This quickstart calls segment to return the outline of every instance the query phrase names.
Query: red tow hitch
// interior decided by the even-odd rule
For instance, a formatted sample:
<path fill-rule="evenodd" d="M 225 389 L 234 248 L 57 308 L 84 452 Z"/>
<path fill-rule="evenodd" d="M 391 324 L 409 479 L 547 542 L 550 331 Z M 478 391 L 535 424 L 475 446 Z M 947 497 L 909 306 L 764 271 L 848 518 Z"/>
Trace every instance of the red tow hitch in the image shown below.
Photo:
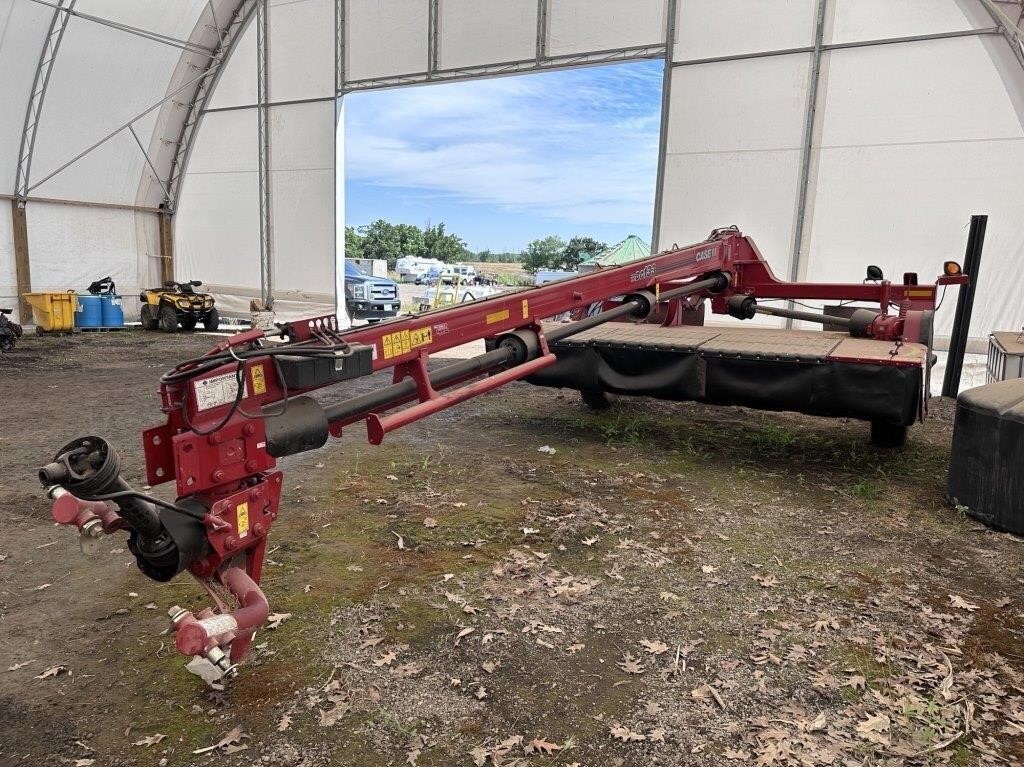
<path fill-rule="evenodd" d="M 203 656 L 226 676 L 231 677 L 237 673 L 237 665 L 247 653 L 257 629 L 263 625 L 269 614 L 269 604 L 263 592 L 244 570 L 232 566 L 221 574 L 220 580 L 241 606 L 235 611 L 216 613 L 208 607 L 196 615 L 178 606 L 170 607 L 169 614 L 176 635 L 175 646 L 184 655 Z M 225 647 L 230 647 L 229 653 L 224 652 Z M 216 595 L 211 591 L 211 595 L 216 599 Z"/>

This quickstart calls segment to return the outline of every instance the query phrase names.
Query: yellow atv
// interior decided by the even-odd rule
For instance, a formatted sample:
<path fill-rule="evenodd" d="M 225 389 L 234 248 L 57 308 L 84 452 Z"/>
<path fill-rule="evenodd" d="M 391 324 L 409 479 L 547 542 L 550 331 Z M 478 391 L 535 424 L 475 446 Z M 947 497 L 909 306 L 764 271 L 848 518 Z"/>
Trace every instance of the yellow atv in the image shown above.
<path fill-rule="evenodd" d="M 174 332 L 180 325 L 183 330 L 192 331 L 200 321 L 209 332 L 219 329 L 219 312 L 215 307 L 213 298 L 210 294 L 196 292 L 195 288 L 202 285 L 201 281 L 194 280 L 187 282 L 165 282 L 163 288 L 152 289 L 144 291 L 139 296 L 143 305 L 141 311 L 141 322 L 144 329 L 149 330 L 159 329 L 165 332 Z"/>

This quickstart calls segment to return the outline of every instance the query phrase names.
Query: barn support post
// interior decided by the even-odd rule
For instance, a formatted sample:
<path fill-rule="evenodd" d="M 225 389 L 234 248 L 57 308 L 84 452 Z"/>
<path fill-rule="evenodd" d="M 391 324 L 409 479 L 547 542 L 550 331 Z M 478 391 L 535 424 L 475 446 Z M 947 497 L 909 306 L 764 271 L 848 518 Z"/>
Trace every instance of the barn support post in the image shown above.
<path fill-rule="evenodd" d="M 28 236 L 26 208 L 23 202 L 13 198 L 11 202 L 17 293 L 17 306 L 21 324 L 31 323 L 32 313 L 31 307 L 24 297 L 25 293 L 31 292 L 31 277 Z"/>
<path fill-rule="evenodd" d="M 159 216 L 160 266 L 161 283 L 173 280 L 175 275 L 174 264 L 173 233 L 173 217 L 168 211 L 162 211 Z"/>

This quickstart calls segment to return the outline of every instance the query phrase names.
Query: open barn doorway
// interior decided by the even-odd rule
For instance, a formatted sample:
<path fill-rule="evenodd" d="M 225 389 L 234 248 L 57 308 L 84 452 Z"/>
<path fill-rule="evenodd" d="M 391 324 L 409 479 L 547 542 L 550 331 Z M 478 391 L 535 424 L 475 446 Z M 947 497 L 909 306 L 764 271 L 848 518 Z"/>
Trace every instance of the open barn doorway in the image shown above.
<path fill-rule="evenodd" d="M 339 112 L 338 159 L 339 176 L 338 237 L 339 275 L 347 258 L 368 274 L 399 281 L 400 310 L 417 309 L 425 288 L 406 267 L 409 258 L 425 259 L 414 268 L 429 270 L 428 259 L 450 265 L 465 264 L 504 287 L 532 283 L 538 273 L 574 270 L 579 263 L 629 238 L 649 244 L 654 206 L 661 116 L 663 61 L 652 60 L 345 95 Z M 355 308 L 354 286 L 338 286 L 351 308 Z M 356 323 L 367 311 L 356 308 Z"/>

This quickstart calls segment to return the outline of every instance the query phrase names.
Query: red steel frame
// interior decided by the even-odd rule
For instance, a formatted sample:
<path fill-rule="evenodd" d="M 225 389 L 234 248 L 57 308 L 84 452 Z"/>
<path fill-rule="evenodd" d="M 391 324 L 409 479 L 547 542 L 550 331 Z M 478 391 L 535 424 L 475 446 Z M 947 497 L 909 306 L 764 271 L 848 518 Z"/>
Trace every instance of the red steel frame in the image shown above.
<path fill-rule="evenodd" d="M 386 433 L 452 405 L 524 377 L 554 362 L 540 320 L 646 290 L 658 295 L 710 275 L 725 274 L 729 285 L 721 292 L 705 295 L 715 313 L 726 313 L 728 297 L 739 294 L 771 299 L 860 301 L 878 304 L 878 319 L 871 332 L 885 340 L 899 340 L 906 331 L 915 332 L 920 312 L 935 308 L 936 284 L 852 283 L 788 283 L 777 279 L 752 241 L 732 228 L 717 231 L 705 242 L 660 253 L 645 260 L 457 306 L 416 314 L 341 333 L 334 315 L 288 325 L 291 345 L 323 341 L 373 346 L 373 372 L 393 367 L 396 382 L 408 377 L 416 382 L 416 393 L 388 403 L 388 408 L 414 400 L 415 404 L 392 415 L 369 411 L 331 424 L 331 434 L 339 437 L 344 424 L 366 418 L 370 441 L 378 445 Z M 254 629 L 253 589 L 260 577 L 267 536 L 278 511 L 282 476 L 268 451 L 263 408 L 285 399 L 285 390 L 271 356 L 245 359 L 241 372 L 247 388 L 237 413 L 228 403 L 201 410 L 196 395 L 205 380 L 234 377 L 238 366 L 233 361 L 191 380 L 161 385 L 161 402 L 168 422 L 143 432 L 148 484 L 155 485 L 175 480 L 179 502 L 184 499 L 204 507 L 209 553 L 189 569 L 207 588 L 216 579 L 249 606 L 243 628 L 206 638 L 210 649 L 231 644 L 231 658 L 235 663 L 245 655 Z M 439 393 L 431 383 L 426 367 L 430 354 L 481 339 L 494 339 L 523 328 L 537 334 L 538 348 L 532 359 L 506 369 L 473 372 L 447 383 L 451 390 Z M 205 641 L 190 613 L 182 624 L 190 629 L 179 633 L 179 649 L 190 654 Z M 266 336 L 261 330 L 249 330 L 218 344 L 210 354 L 250 346 Z M 90 514 L 71 514 L 65 500 L 60 521 L 79 525 Z M 937 284 L 960 284 L 968 279 L 962 275 L 938 278 Z M 673 324 L 676 312 L 668 311 L 663 323 Z M 243 559 L 246 578 L 235 573 Z M 467 380 L 490 372 L 489 376 L 468 384 Z M 289 398 L 306 390 L 287 390 Z"/>

